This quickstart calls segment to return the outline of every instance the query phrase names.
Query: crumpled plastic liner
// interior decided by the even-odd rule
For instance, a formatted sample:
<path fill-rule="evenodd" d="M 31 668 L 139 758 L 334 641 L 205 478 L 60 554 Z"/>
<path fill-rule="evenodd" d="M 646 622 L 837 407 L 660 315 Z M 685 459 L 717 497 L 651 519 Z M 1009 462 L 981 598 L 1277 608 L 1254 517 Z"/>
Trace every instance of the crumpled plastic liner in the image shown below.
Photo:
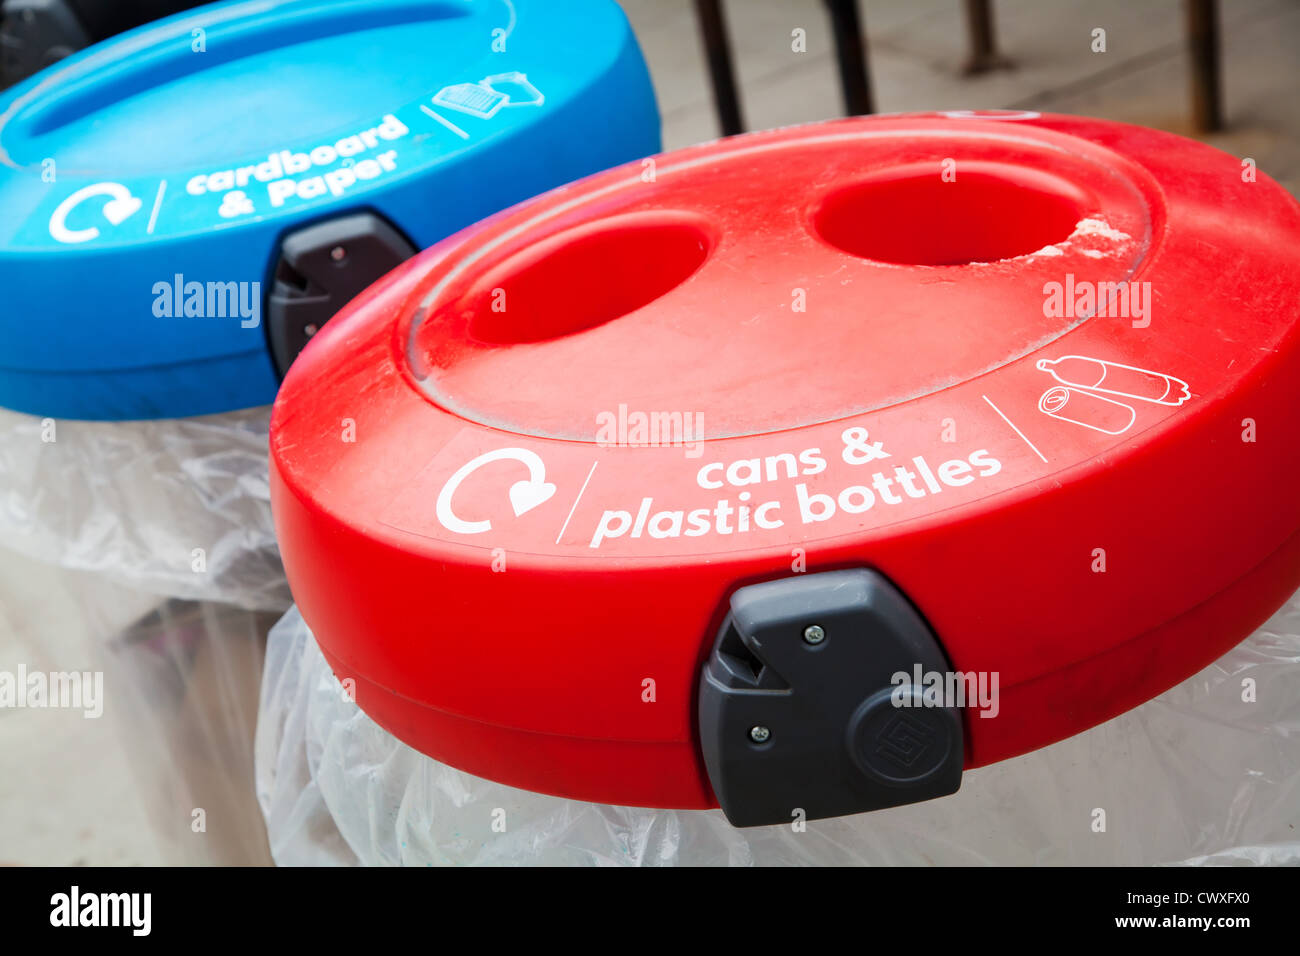
<path fill-rule="evenodd" d="M 270 864 L 264 824 L 255 798 L 253 744 L 265 636 L 279 614 L 212 602 L 169 600 L 110 581 L 102 574 L 56 567 L 0 547 L 0 657 L 33 670 L 103 671 L 102 720 L 85 720 L 81 746 L 124 758 L 133 800 L 146 827 L 139 835 L 135 859 L 168 864 Z M 42 813 L 19 801 L 0 814 L 0 847 L 6 830 L 26 831 Z M 0 754 L 11 792 L 24 793 L 17 754 Z M 51 861 L 36 856 L 19 862 L 43 864 Z"/>
<path fill-rule="evenodd" d="M 126 691 L 115 700 L 131 712 L 126 746 L 156 837 L 167 861 L 195 865 L 264 865 L 270 863 L 264 826 L 254 796 L 254 735 L 258 690 L 266 638 L 276 615 L 218 603 L 173 600 L 156 607 L 118 634 L 109 647 L 117 686 Z M 202 829 L 196 829 L 195 810 L 202 809 Z"/>
<path fill-rule="evenodd" d="M 740 830 L 731 827 L 719 811 L 669 811 L 598 805 L 520 791 L 455 770 L 409 748 L 375 724 L 346 697 L 295 607 L 276 624 L 269 637 L 255 747 L 258 799 L 267 823 L 272 855 L 280 865 L 592 864 L 597 865 L 965 864 L 1300 864 L 1300 707 L 1300 598 L 1298 594 L 1254 635 L 1205 670 L 1137 709 L 1051 747 L 965 774 L 960 792 L 938 800 L 851 817 L 807 822 L 804 833 L 787 825 Z M 1254 679 L 1257 702 L 1243 701 L 1243 680 Z M 1098 809 L 1105 812 L 1105 832 L 1094 832 Z"/>
<path fill-rule="evenodd" d="M 161 596 L 221 602 L 252 610 L 284 611 L 292 601 L 279 557 L 270 510 L 268 479 L 269 406 L 197 418 L 115 422 L 52 420 L 0 409 L 0 543 L 31 558 L 70 569 L 99 573 L 116 582 Z M 203 549 L 206 571 L 194 571 L 194 549 Z M 43 440 L 52 423 L 55 441 Z"/>
<path fill-rule="evenodd" d="M 199 418 L 111 422 L 47 419 L 0 409 L 0 544 L 9 554 L 1 597 L 54 584 L 65 593 L 60 612 L 76 633 L 85 657 L 105 649 L 115 693 L 109 700 L 124 710 L 125 755 L 166 863 L 268 863 L 263 822 L 253 795 L 253 735 L 265 634 L 292 601 L 274 535 L 268 483 L 268 406 Z M 54 639 L 35 620 L 19 638 L 30 645 Z M 191 814 L 202 808 L 207 829 L 193 830 Z M 196 549 L 202 549 L 202 565 L 196 568 Z"/>

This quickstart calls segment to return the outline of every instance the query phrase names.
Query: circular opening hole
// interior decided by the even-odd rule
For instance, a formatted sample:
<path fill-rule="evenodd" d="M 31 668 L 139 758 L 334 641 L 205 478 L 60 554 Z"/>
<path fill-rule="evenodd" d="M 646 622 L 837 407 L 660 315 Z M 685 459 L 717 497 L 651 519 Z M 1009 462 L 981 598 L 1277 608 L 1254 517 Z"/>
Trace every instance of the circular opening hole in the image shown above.
<path fill-rule="evenodd" d="M 830 194 L 814 214 L 813 227 L 826 242 L 852 255 L 895 264 L 948 265 L 995 261 L 1027 254 L 1068 238 L 1089 209 L 1088 195 L 1068 181 L 1042 171 L 1006 164 L 956 161 L 947 180 L 941 162 L 905 167 Z"/>
<path fill-rule="evenodd" d="M 608 220 L 553 236 L 533 245 L 498 265 L 476 284 L 468 296 L 469 336 L 481 342 L 499 344 L 535 343 L 593 328 L 643 307 L 688 279 L 706 261 L 713 242 L 700 224 L 655 214 L 655 219 L 631 218 Z"/>

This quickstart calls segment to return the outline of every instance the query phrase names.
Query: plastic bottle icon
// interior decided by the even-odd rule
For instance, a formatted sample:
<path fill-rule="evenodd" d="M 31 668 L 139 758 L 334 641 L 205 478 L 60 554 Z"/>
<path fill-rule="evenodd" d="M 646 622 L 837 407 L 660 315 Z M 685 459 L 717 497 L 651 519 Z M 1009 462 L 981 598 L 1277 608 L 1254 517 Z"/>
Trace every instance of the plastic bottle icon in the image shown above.
<path fill-rule="evenodd" d="M 1081 388 L 1169 406 L 1179 406 L 1191 398 L 1187 382 L 1173 376 L 1104 360 L 1075 355 L 1068 355 L 1054 360 L 1042 359 L 1037 362 L 1037 368 L 1047 372 L 1063 385 L 1073 389 Z"/>
<path fill-rule="evenodd" d="M 1074 423 L 1090 429 L 1112 435 L 1122 434 L 1130 428 L 1136 419 L 1136 410 L 1127 404 L 1077 389 L 1056 386 L 1047 390 L 1040 398 L 1039 410 L 1051 417 Z"/>

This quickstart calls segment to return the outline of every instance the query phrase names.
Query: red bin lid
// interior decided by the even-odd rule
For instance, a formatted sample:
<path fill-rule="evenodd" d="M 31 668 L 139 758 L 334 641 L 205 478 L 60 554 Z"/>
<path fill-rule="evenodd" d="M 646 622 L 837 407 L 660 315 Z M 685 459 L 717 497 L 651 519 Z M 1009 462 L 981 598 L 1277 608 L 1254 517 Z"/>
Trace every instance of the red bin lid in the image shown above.
<path fill-rule="evenodd" d="M 1193 673 L 1245 636 L 1299 584 L 1300 402 L 1300 206 L 1250 163 L 1170 134 L 1098 120 L 1022 113 L 949 113 L 855 119 L 729 138 L 618 168 L 551 192 L 451 237 L 394 271 L 329 324 L 294 364 L 276 402 L 272 431 L 274 503 L 284 562 L 302 612 L 339 677 L 354 679 L 358 704 L 404 741 L 459 768 L 521 787 L 601 802 L 670 807 L 716 806 L 719 786 L 701 739 L 700 681 L 744 586 L 827 571 L 867 567 L 907 598 L 956 672 L 995 679 L 997 707 L 962 709 L 958 762 L 972 768 L 1048 744 L 1123 712 Z"/>

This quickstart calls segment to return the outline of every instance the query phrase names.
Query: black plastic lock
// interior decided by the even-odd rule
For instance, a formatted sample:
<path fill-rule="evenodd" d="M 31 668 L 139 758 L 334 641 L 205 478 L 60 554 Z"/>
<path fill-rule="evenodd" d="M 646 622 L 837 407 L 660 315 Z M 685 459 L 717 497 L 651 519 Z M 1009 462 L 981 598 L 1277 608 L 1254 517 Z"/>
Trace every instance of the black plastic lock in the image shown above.
<path fill-rule="evenodd" d="M 416 248 L 390 224 L 372 212 L 352 214 L 295 230 L 283 239 L 268 301 L 266 326 L 269 346 L 277 375 L 282 379 L 303 347 L 335 313 L 383 275 L 416 253 Z"/>
<path fill-rule="evenodd" d="M 958 707 L 926 704 L 920 684 L 896 679 L 897 674 L 950 674 L 950 667 L 933 632 L 904 596 L 880 573 L 865 569 L 815 573 L 742 587 L 731 596 L 730 608 L 700 680 L 699 722 L 703 755 L 713 790 L 732 825 L 743 827 L 838 816 L 922 801 L 957 791 L 963 764 L 963 728 Z"/>

